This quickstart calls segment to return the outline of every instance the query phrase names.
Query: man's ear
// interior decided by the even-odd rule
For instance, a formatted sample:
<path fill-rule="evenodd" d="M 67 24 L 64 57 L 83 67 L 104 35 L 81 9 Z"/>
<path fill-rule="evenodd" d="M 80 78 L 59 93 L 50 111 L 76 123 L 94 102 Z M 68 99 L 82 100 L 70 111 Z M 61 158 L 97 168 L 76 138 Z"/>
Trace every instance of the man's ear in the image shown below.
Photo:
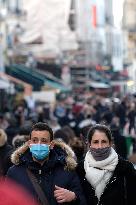
<path fill-rule="evenodd" d="M 30 148 L 31 141 L 32 140 L 28 140 L 28 145 Z"/>
<path fill-rule="evenodd" d="M 54 141 L 51 141 L 50 146 L 51 149 L 53 149 L 55 144 Z"/>

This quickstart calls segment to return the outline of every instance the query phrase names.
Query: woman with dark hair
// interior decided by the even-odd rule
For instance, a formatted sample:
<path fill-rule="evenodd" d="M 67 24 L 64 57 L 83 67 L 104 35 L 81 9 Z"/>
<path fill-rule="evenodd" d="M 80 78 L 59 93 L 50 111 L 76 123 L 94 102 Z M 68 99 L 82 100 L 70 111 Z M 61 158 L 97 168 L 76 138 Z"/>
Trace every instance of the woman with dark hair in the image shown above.
<path fill-rule="evenodd" d="M 121 158 L 112 147 L 112 135 L 110 130 L 106 125 L 97 124 L 92 126 L 88 132 L 88 147 L 89 149 L 85 156 L 85 158 L 78 166 L 77 171 L 79 175 L 81 182 L 87 201 L 88 205 L 116 205 L 135 205 L 136 183 L 136 171 L 131 163 Z"/>

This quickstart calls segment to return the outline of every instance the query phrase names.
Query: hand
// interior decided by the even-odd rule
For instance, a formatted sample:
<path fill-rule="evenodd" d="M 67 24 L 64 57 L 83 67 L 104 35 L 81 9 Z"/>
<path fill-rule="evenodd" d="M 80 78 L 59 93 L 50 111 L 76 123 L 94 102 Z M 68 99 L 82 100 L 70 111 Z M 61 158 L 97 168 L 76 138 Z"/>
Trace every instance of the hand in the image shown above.
<path fill-rule="evenodd" d="M 56 198 L 57 203 L 71 202 L 72 201 L 76 199 L 76 196 L 74 192 L 68 190 L 55 185 L 54 197 Z"/>

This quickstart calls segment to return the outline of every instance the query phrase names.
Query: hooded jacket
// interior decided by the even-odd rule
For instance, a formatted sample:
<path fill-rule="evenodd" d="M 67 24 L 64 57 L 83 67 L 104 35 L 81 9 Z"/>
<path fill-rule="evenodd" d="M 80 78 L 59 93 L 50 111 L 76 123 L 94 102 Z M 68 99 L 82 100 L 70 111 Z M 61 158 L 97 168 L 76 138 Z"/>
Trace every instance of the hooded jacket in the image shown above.
<path fill-rule="evenodd" d="M 64 143 L 56 140 L 56 142 L 54 139 L 54 145 L 53 149 L 50 150 L 49 159 L 42 165 L 32 159 L 32 156 L 27 143 L 18 149 L 13 153 L 11 158 L 14 165 L 9 170 L 7 174 L 7 176 L 14 180 L 21 185 L 36 199 L 38 199 L 38 197 L 32 184 L 27 174 L 27 169 L 31 170 L 31 171 L 35 176 L 36 177 L 38 182 L 43 190 L 50 204 L 51 205 L 56 205 L 58 204 L 55 198 L 54 197 L 54 191 L 55 185 L 62 187 L 74 192 L 75 193 L 77 198 L 75 201 L 67 203 L 62 203 L 64 204 L 77 205 L 86 205 L 86 204 L 82 191 L 78 177 L 75 172 L 76 164 L 76 162 L 74 158 L 74 154 L 70 147 Z"/>

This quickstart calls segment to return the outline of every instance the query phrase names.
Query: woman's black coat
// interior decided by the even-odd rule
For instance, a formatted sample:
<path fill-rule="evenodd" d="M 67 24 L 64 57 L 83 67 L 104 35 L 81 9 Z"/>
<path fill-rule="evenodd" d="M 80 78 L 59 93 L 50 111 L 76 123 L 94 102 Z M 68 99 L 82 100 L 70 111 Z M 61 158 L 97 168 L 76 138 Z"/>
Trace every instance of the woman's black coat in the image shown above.
<path fill-rule="evenodd" d="M 105 189 L 100 198 L 100 200 L 96 197 L 95 192 L 93 188 L 90 184 L 85 177 L 84 164 L 84 162 L 81 162 L 77 168 L 77 170 L 85 196 L 86 196 L 87 204 L 90 205 L 136 205 L 136 171 L 131 163 L 121 158 L 119 158 L 119 161 L 111 178 Z"/>

